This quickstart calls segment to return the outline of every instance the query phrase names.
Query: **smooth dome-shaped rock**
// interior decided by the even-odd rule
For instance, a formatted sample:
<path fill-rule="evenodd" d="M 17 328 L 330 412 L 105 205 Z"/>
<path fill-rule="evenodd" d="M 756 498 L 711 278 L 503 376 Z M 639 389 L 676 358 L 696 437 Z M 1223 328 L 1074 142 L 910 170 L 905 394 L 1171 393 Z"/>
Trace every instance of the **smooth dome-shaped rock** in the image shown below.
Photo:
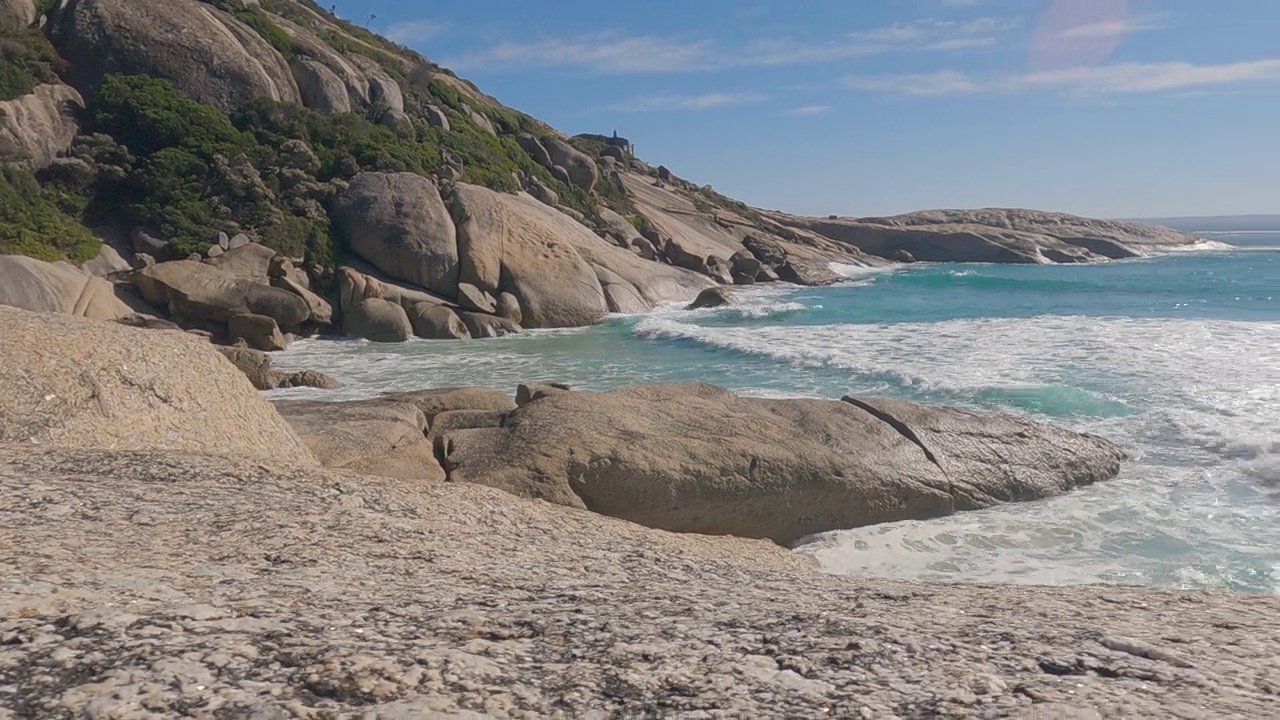
<path fill-rule="evenodd" d="M 32 170 L 44 168 L 69 149 L 80 131 L 78 119 L 83 109 L 83 100 L 79 92 L 70 86 L 58 84 L 43 84 L 37 86 L 32 92 L 9 101 L 0 102 L 0 164 Z"/>
<path fill-rule="evenodd" d="M 423 301 L 419 301 L 411 305 L 406 311 L 415 335 L 424 339 L 465 339 L 471 337 L 467 326 L 455 311 L 449 307 Z"/>
<path fill-rule="evenodd" d="M 702 291 L 693 302 L 685 308 L 689 310 L 715 308 L 734 304 L 735 301 L 732 293 L 726 289 L 721 287 L 713 287 Z"/>
<path fill-rule="evenodd" d="M 310 320 L 314 313 L 306 300 L 287 290 L 273 287 L 256 280 L 239 277 L 202 262 L 183 260 L 153 265 L 133 273 L 132 282 L 146 300 L 161 307 L 166 307 L 174 317 L 192 320 L 206 320 L 225 323 L 237 314 L 250 313 L 272 317 L 282 329 L 291 330 Z"/>
<path fill-rule="evenodd" d="M 430 180 L 411 173 L 362 173 L 354 177 L 338 204 L 335 219 L 344 242 L 350 250 L 392 278 L 417 285 L 444 296 L 455 297 L 459 278 L 459 249 L 454 225 L 436 187 Z"/>
<path fill-rule="evenodd" d="M 1052 495 L 1116 476 L 1124 452 L 1106 440 L 1008 415 L 987 415 L 887 401 L 782 400 L 738 397 L 724 389 L 698 384 L 639 385 L 606 393 L 576 392 L 549 395 L 505 416 L 499 426 L 441 433 L 437 442 L 450 481 L 484 484 L 524 496 L 591 510 L 668 531 L 766 538 L 785 544 L 818 532 L 910 519 L 921 519 Z"/>
<path fill-rule="evenodd" d="M 0 29 L 9 28 L 24 28 L 35 22 L 37 18 L 37 8 L 32 0 L 0 0 Z"/>
<path fill-rule="evenodd" d="M 77 85 L 93 86 L 107 73 L 146 74 L 171 80 L 180 93 L 230 112 L 255 98 L 264 97 L 287 102 L 302 101 L 288 64 L 280 53 L 251 28 L 210 4 L 191 0 L 75 0 L 58 13 L 51 33 L 63 56 L 76 59 L 73 67 Z"/>
<path fill-rule="evenodd" d="M 158 449 L 245 457 L 311 465 L 314 461 L 300 440 L 250 384 L 249 380 L 208 343 L 183 332 L 145 330 L 65 315 L 32 313 L 0 306 L 3 339 L 0 348 L 0 441 L 46 446 L 124 450 Z"/>
<path fill-rule="evenodd" d="M 544 144 L 551 161 L 552 165 L 564 168 L 570 182 L 588 193 L 592 191 L 599 179 L 599 171 L 593 159 L 566 142 L 557 138 L 551 138 Z"/>
<path fill-rule="evenodd" d="M 346 311 L 343 318 L 342 329 L 346 334 L 376 342 L 393 343 L 406 341 L 413 337 L 413 327 L 406 312 L 400 305 L 381 298 L 372 297 L 364 299 Z"/>
<path fill-rule="evenodd" d="M 12 306 L 34 312 L 71 314 L 98 320 L 114 320 L 131 315 L 134 311 L 117 297 L 113 286 L 108 281 L 89 275 L 65 262 L 49 263 L 22 256 L 0 254 L 0 305 Z"/>
<path fill-rule="evenodd" d="M 518 300 L 526 327 L 566 327 L 592 324 L 604 318 L 608 311 L 603 292 L 593 270 L 564 238 L 563 226 L 574 223 L 530 198 L 524 200 L 480 187 L 461 183 L 456 186 L 452 210 L 457 225 L 462 279 L 493 296 L 509 291 Z"/>

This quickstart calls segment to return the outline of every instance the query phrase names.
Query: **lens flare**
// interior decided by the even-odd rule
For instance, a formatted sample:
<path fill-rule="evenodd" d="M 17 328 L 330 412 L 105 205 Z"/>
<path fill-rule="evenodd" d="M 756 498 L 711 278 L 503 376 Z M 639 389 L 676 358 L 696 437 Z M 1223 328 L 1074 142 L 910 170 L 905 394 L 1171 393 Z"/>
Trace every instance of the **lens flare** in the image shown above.
<path fill-rule="evenodd" d="M 1127 0 L 1052 0 L 1032 35 L 1029 62 L 1032 70 L 1047 70 L 1100 64 L 1111 57 L 1129 30 L 1130 16 Z"/>

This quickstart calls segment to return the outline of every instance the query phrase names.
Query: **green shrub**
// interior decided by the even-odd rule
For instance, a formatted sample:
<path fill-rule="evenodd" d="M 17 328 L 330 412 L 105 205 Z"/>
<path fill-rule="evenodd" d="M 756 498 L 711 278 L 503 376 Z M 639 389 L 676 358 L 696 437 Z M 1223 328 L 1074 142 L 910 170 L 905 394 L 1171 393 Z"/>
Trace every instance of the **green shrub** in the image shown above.
<path fill-rule="evenodd" d="M 39 84 L 57 82 L 58 76 L 56 71 L 62 63 L 52 45 L 39 29 L 32 28 L 12 30 L 0 28 L 0 101 L 11 100 L 29 93 Z"/>
<path fill-rule="evenodd" d="M 291 36 L 273 22 L 258 8 L 244 3 L 240 0 L 205 0 L 216 7 L 230 14 L 253 29 L 288 60 L 294 59 L 299 54 L 299 48 Z"/>
<path fill-rule="evenodd" d="M 100 243 L 87 228 L 61 211 L 48 197 L 31 174 L 11 168 L 0 168 L 0 254 L 21 254 L 48 261 L 69 259 L 78 264 L 95 256 L 99 249 Z"/>
<path fill-rule="evenodd" d="M 249 150 L 252 144 L 250 139 L 238 130 L 227 117 L 212 106 L 181 96 L 169 80 L 142 75 L 107 75 L 96 91 L 86 110 L 86 123 L 91 131 L 110 135 L 136 155 L 144 156 L 174 147 L 184 148 L 207 160 L 215 154 L 232 154 Z"/>

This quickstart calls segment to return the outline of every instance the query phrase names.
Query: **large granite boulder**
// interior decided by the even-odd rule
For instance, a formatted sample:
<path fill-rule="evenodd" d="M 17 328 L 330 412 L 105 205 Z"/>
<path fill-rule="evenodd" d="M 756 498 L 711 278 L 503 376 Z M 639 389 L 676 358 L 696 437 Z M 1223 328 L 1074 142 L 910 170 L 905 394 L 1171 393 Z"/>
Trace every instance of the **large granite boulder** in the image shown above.
<path fill-rule="evenodd" d="M 79 132 L 78 115 L 83 108 L 83 100 L 79 92 L 70 86 L 58 84 L 44 84 L 36 87 L 32 93 L 0 103 L 0 165 L 9 165 L 29 170 L 37 170 L 48 166 L 54 159 L 67 152 Z"/>
<path fill-rule="evenodd" d="M 430 180 L 411 173 L 361 173 L 354 178 L 338 204 L 336 218 L 344 242 L 350 250 L 392 278 L 414 284 L 448 297 L 456 296 L 459 274 L 459 249 L 454 226 L 436 187 Z"/>
<path fill-rule="evenodd" d="M 601 238 L 581 224 L 537 202 L 531 196 L 519 195 L 513 199 L 522 203 L 522 211 L 528 216 L 555 228 L 562 240 L 569 245 L 595 270 L 611 312 L 646 312 L 661 304 L 687 301 L 714 283 L 701 274 L 669 265 L 644 260 L 633 252 Z"/>
<path fill-rule="evenodd" d="M 446 306 L 420 301 L 410 306 L 406 311 L 414 333 L 418 337 L 425 339 L 445 340 L 454 339 L 464 339 L 472 337 L 465 323 L 454 310 Z"/>
<path fill-rule="evenodd" d="M 148 330 L 62 315 L 32 313 L 0 306 L 0 327 L 4 327 L 0 356 L 0 441 L 59 447 L 129 450 L 164 450 L 243 457 L 311 465 L 315 462 L 302 442 L 241 373 L 206 342 L 186 333 Z"/>
<path fill-rule="evenodd" d="M 462 279 L 495 297 L 509 291 L 517 300 L 522 310 L 523 326 L 531 328 L 580 326 L 600 321 L 608 312 L 605 296 L 592 268 L 565 238 L 575 228 L 592 235 L 571 220 L 527 196 L 519 197 L 499 193 L 482 187 L 460 183 L 456 186 L 452 210 L 457 229 Z M 593 236 L 594 242 L 604 245 L 603 241 Z"/>
<path fill-rule="evenodd" d="M 167 309 L 174 318 L 226 323 L 235 315 L 249 313 L 271 317 L 283 329 L 291 331 L 312 319 L 313 311 L 305 300 L 292 292 L 233 275 L 203 262 L 184 260 L 157 264 L 135 272 L 131 277 L 134 285 L 148 302 Z"/>
<path fill-rule="evenodd" d="M 0 29 L 7 28 L 25 28 L 37 20 L 37 8 L 32 0 L 0 0 Z"/>
<path fill-rule="evenodd" d="M 540 165 L 549 168 L 553 165 L 547 150 L 540 140 L 531 134 L 525 133 L 521 133 L 516 136 L 517 142 L 534 161 Z"/>
<path fill-rule="evenodd" d="M 105 73 L 146 74 L 169 79 L 181 93 L 230 113 L 253 98 L 265 97 L 280 101 L 301 102 L 301 97 L 286 60 L 256 31 L 208 3 L 191 0 L 75 0 L 58 13 L 51 33 L 63 56 L 74 59 L 75 82 L 82 89 L 96 85 Z"/>
<path fill-rule="evenodd" d="M 726 390 L 702 384 L 639 385 L 606 393 L 573 392 L 550 395 L 506 415 L 499 426 L 441 433 L 437 442 L 449 480 L 489 485 L 520 495 L 591 510 L 670 531 L 768 538 L 786 544 L 813 533 L 900 520 L 927 518 L 1009 502 L 1048 496 L 1116 476 L 1124 452 L 1106 440 L 1006 415 L 985 415 L 885 401 L 780 400 L 738 397 Z"/>
<path fill-rule="evenodd" d="M 116 320 L 133 314 L 133 310 L 116 296 L 114 286 L 104 279 L 92 276 L 65 262 L 49 263 L 22 256 L 0 255 L 0 305 L 11 306 L 34 312 L 70 314 L 97 320 Z"/>
<path fill-rule="evenodd" d="M 350 112 L 352 108 L 350 96 L 346 85 L 338 75 L 326 65 L 312 60 L 297 60 L 290 65 L 292 75 L 296 82 L 305 105 L 310 108 L 329 114 L 340 114 Z"/>
<path fill-rule="evenodd" d="M 227 337 L 234 342 L 242 341 L 251 348 L 262 351 L 281 351 L 287 349 L 288 342 L 275 320 L 270 317 L 248 313 L 241 313 L 231 317 L 227 324 Z"/>
<path fill-rule="evenodd" d="M 279 400 L 274 403 L 276 409 L 306 443 L 321 466 L 364 474 L 423 481 L 442 482 L 445 476 L 426 437 L 427 421 L 421 410 L 411 404 L 376 400 L 337 402 Z"/>
<path fill-rule="evenodd" d="M 565 141 L 553 137 L 544 144 L 553 166 L 559 166 L 565 169 L 572 184 L 589 193 L 593 191 L 599 179 L 599 172 L 595 162 L 590 156 L 578 150 Z"/>
<path fill-rule="evenodd" d="M 375 342 L 392 343 L 407 341 L 414 336 L 412 324 L 405 309 L 400 305 L 380 297 L 369 297 L 360 301 L 343 313 L 342 329 L 346 334 Z"/>

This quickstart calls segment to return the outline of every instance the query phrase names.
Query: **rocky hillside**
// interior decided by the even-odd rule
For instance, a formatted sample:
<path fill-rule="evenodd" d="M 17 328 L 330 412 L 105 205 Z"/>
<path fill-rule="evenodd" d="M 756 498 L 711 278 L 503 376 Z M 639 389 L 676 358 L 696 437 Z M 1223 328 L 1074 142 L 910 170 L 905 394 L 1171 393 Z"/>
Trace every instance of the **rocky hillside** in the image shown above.
<path fill-rule="evenodd" d="M 0 253 L 80 265 L 82 277 L 8 261 L 0 264 L 6 302 L 36 310 L 75 308 L 91 274 L 109 278 L 121 300 L 85 312 L 161 316 L 225 342 L 241 340 L 265 351 L 284 347 L 292 336 L 333 329 L 375 340 L 474 337 L 595 322 L 612 312 L 640 312 L 717 285 L 780 281 L 813 284 L 838 282 L 830 264 L 867 265 L 915 261 L 1078 262 L 1134 256 L 1156 246 L 1194 242 L 1193 236 L 1170 231 L 1026 211 L 939 212 L 863 220 L 802 218 L 753 208 L 634 158 L 626 141 L 594 135 L 569 136 L 502 104 L 428 59 L 329 14 L 309 0 L 1 0 L 0 5 Z"/>

